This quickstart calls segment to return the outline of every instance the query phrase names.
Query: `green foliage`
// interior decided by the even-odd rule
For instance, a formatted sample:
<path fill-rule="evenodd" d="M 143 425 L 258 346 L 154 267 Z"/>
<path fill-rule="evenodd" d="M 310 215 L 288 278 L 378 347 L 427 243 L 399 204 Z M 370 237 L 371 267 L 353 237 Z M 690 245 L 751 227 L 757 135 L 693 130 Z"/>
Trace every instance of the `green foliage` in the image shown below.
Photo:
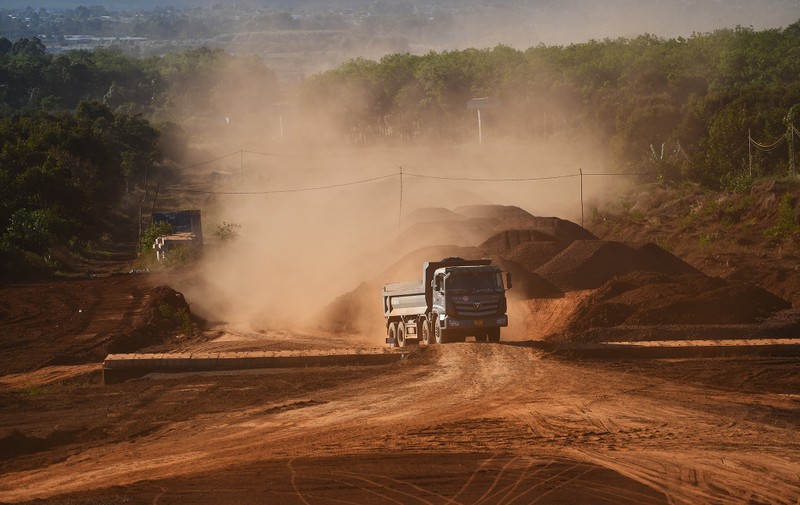
<path fill-rule="evenodd" d="M 167 235 L 171 234 L 173 230 L 172 225 L 167 222 L 162 221 L 158 221 L 151 224 L 144 232 L 140 241 L 139 248 L 140 255 L 149 256 L 155 256 L 155 251 L 153 248 L 155 241 L 159 236 Z"/>
<path fill-rule="evenodd" d="M 710 247 L 712 243 L 717 237 L 715 234 L 705 233 L 707 232 L 701 232 L 699 235 L 699 244 L 698 244 L 701 249 L 706 249 Z"/>
<path fill-rule="evenodd" d="M 789 193 L 785 193 L 782 197 L 779 206 L 777 216 L 777 224 L 765 231 L 765 236 L 776 238 L 782 240 L 790 235 L 800 231 L 800 226 L 797 221 L 797 217 L 795 213 L 795 199 L 793 195 Z"/>
<path fill-rule="evenodd" d="M 5 249 L 16 248 L 42 254 L 48 251 L 50 247 L 60 242 L 65 242 L 68 238 L 71 227 L 69 222 L 57 214 L 54 209 L 39 209 L 31 211 L 23 208 L 15 211 L 11 216 L 1 240 Z"/>
<path fill-rule="evenodd" d="M 189 336 L 194 335 L 195 328 L 188 310 L 185 308 L 177 308 L 167 303 L 161 303 L 158 308 L 161 315 L 171 321 L 179 330 L 183 334 Z"/>
<path fill-rule="evenodd" d="M 136 115 L 116 114 L 101 102 L 80 102 L 74 115 L 67 113 L 50 114 L 43 112 L 20 114 L 0 120 L 0 200 L 0 245 L 7 251 L 13 248 L 42 255 L 56 245 L 70 248 L 97 238 L 105 231 L 99 227 L 103 213 L 115 203 L 130 185 L 142 181 L 144 172 L 152 169 L 159 156 L 157 149 L 158 134 L 147 121 Z"/>
<path fill-rule="evenodd" d="M 188 246 L 184 247 L 174 247 L 170 249 L 163 262 L 162 261 L 163 266 L 169 269 L 172 268 L 182 267 L 190 264 L 196 261 L 199 253 L 199 249 L 195 247 Z"/>

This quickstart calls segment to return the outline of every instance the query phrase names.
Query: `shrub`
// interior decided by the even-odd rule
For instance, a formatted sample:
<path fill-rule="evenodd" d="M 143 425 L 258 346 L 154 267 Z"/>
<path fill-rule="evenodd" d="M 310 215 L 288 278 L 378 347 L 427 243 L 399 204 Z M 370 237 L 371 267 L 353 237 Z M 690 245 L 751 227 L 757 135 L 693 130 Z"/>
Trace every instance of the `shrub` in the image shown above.
<path fill-rule="evenodd" d="M 173 230 L 171 224 L 161 221 L 152 223 L 147 229 L 142 236 L 139 247 L 140 253 L 144 255 L 155 255 L 155 252 L 153 248 L 155 241 L 159 236 L 171 234 Z"/>
<path fill-rule="evenodd" d="M 767 237 L 771 237 L 783 239 L 792 234 L 800 231 L 800 226 L 798 224 L 794 209 L 795 205 L 795 200 L 792 194 L 786 192 L 782 197 L 779 206 L 777 216 L 777 224 L 764 232 Z"/>

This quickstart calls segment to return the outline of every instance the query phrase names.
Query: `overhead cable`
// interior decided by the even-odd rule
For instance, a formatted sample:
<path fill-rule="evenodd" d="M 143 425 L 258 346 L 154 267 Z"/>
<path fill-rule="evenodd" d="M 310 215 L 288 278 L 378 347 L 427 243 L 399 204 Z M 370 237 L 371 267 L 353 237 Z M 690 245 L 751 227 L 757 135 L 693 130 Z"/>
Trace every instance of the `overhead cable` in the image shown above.
<path fill-rule="evenodd" d="M 313 191 L 337 188 L 342 187 L 362 184 L 389 178 L 399 175 L 399 173 L 395 173 L 387 175 L 354 181 L 321 186 L 300 188 L 274 190 L 256 191 L 216 191 L 192 189 L 188 188 L 172 187 L 162 188 L 162 191 L 182 192 L 204 194 L 235 195 L 264 195 L 284 193 L 292 193 Z"/>
<path fill-rule="evenodd" d="M 750 141 L 754 146 L 763 151 L 771 151 L 777 148 L 780 143 L 786 139 L 786 135 L 780 137 L 777 141 L 769 145 L 763 145 L 750 138 Z"/>
<path fill-rule="evenodd" d="M 195 168 L 201 166 L 233 156 L 241 153 L 241 151 L 237 151 L 212 159 L 208 160 L 192 165 L 183 168 L 188 169 Z"/>

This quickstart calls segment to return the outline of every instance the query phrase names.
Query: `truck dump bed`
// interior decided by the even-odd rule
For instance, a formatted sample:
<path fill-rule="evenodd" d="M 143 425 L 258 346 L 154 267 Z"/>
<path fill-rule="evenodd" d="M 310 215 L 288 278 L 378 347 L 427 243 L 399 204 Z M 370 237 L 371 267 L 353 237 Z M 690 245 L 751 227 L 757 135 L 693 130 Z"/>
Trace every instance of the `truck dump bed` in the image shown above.
<path fill-rule="evenodd" d="M 425 313 L 427 306 L 425 294 L 425 289 L 421 280 L 414 282 L 402 282 L 386 284 L 383 288 L 384 310 L 385 316 L 396 315 L 404 316 L 407 315 L 416 315 Z"/>

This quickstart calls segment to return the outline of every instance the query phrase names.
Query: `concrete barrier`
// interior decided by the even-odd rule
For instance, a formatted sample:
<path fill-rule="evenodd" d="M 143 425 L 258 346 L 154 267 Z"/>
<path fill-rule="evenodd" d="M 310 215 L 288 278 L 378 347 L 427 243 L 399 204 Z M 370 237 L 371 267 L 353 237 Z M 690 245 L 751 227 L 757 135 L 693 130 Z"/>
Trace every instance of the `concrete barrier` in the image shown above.
<path fill-rule="evenodd" d="M 244 370 L 272 368 L 310 368 L 332 366 L 365 366 L 384 365 L 399 361 L 405 355 L 398 352 L 359 352 L 335 351 L 329 354 L 318 354 L 312 355 L 287 352 L 248 352 L 188 353 L 144 354 L 109 354 L 103 362 L 103 383 L 107 385 L 121 382 L 134 378 L 139 378 L 151 373 L 167 373 Z"/>

